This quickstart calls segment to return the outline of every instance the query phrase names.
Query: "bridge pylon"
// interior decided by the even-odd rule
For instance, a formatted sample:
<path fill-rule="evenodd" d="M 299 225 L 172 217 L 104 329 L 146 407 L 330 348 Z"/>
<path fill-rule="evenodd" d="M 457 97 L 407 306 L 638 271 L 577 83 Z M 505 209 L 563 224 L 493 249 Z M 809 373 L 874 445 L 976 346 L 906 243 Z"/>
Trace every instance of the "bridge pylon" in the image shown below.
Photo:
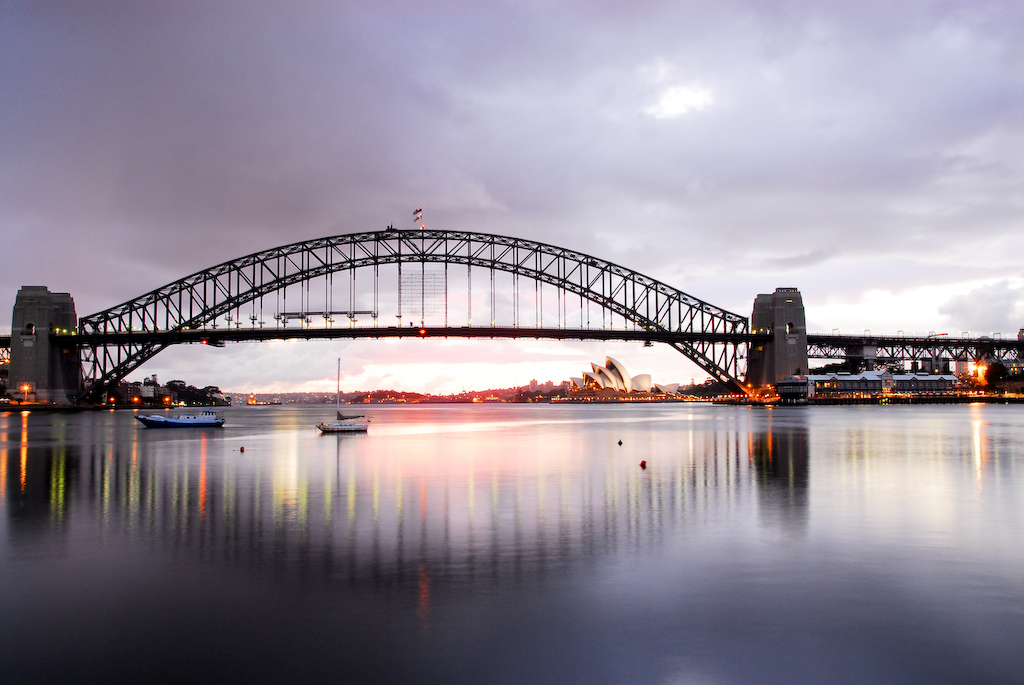
<path fill-rule="evenodd" d="M 19 401 L 58 404 L 71 404 L 82 390 L 83 376 L 79 346 L 58 341 L 55 337 L 73 335 L 77 330 L 77 318 L 74 302 L 69 293 L 51 293 L 45 286 L 23 286 L 18 292 L 12 315 L 12 327 L 8 389 L 10 395 Z"/>
<path fill-rule="evenodd" d="M 807 374 L 809 370 L 805 313 L 801 295 L 797 288 L 777 288 L 774 293 L 756 295 L 751 320 L 751 334 L 767 334 L 772 337 L 767 341 L 752 344 L 748 353 L 747 383 L 758 388 L 774 385 L 777 381 L 792 375 Z"/>

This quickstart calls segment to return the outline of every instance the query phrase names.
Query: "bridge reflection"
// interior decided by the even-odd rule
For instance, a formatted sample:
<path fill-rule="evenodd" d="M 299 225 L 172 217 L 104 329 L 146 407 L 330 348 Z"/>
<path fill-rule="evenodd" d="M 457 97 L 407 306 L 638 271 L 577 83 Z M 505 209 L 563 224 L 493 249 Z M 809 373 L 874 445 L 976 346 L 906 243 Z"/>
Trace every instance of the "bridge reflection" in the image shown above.
<path fill-rule="evenodd" d="M 274 430 L 240 455 L 237 441 L 217 432 L 177 437 L 138 430 L 128 414 L 92 413 L 75 416 L 0 414 L 0 501 L 6 506 L 8 534 L 12 540 L 69 540 L 74 518 L 74 537 L 119 538 L 200 560 L 309 581 L 408 586 L 422 602 L 439 582 L 447 586 L 523 578 L 584 566 L 591 560 L 623 549 L 659 552 L 669 545 L 684 544 L 688 523 L 749 508 L 788 525 L 807 520 L 809 460 L 806 427 L 759 409 L 724 414 L 687 408 L 687 413 L 653 415 L 631 430 L 628 424 L 615 424 L 614 431 L 628 431 L 626 445 L 616 447 L 609 431 L 553 421 L 533 438 L 521 432 L 510 453 L 502 443 L 503 424 L 475 424 L 445 433 L 417 426 L 381 427 L 371 441 L 361 437 L 310 439 L 307 433 Z M 649 462 L 648 470 L 638 468 L 641 457 Z"/>
<path fill-rule="evenodd" d="M 806 423 L 806 412 L 781 408 L 759 413 L 754 422 L 755 428 L 750 435 L 749 453 L 763 502 L 762 512 L 775 518 L 794 523 L 805 523 L 807 518 L 810 465 L 809 438 Z"/>

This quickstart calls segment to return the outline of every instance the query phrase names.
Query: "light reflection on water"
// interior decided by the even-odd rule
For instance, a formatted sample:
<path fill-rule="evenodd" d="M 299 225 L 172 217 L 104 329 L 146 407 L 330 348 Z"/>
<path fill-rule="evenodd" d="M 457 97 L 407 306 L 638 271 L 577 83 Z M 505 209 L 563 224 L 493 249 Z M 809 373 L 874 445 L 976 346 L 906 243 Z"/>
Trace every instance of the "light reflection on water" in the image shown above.
<path fill-rule="evenodd" d="M 199 680 L 294 675 L 323 680 L 340 667 L 369 679 L 607 681 L 916 681 L 953 680 L 959 672 L 997 681 L 1024 665 L 1015 645 L 1024 635 L 1022 419 L 1014 406 L 757 408 L 674 405 L 607 407 L 457 406 L 370 407 L 371 429 L 367 435 L 321 436 L 311 427 L 334 408 L 290 407 L 229 408 L 223 430 L 145 430 L 126 412 L 0 414 L 0 574 L 0 627 L 20 648 L 0 657 L 4 671 L 46 680 L 69 675 L 78 658 L 96 665 L 96 679 L 140 672 L 167 680 L 198 679 L 169 655 L 205 637 L 198 661 L 209 669 Z M 62 635 L 83 621 L 97 627 L 88 645 Z M 47 663 L 44 646 L 57 644 L 71 656 Z"/>

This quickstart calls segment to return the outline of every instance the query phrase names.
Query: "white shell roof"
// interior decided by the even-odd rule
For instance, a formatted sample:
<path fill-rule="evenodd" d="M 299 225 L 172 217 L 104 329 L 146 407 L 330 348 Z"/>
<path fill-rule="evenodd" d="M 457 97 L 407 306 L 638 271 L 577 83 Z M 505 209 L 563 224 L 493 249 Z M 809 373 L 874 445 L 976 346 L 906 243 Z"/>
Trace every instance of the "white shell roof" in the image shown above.
<path fill-rule="evenodd" d="M 616 360 L 610 357 L 606 357 L 606 364 L 609 372 L 618 377 L 618 380 L 621 385 L 621 389 L 628 393 L 633 390 L 631 379 L 628 372 L 622 364 Z"/>

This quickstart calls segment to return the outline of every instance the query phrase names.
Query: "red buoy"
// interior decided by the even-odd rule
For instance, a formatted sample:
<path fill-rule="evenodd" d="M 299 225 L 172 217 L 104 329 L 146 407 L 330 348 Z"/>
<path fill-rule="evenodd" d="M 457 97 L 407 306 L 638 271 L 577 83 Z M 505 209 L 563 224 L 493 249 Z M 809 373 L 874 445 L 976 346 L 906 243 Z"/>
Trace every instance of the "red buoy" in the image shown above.
<path fill-rule="evenodd" d="M 643 469 L 645 469 L 647 468 L 647 464 L 646 460 L 642 460 L 640 463 L 640 467 Z"/>
<path fill-rule="evenodd" d="M 245 452 L 245 449 L 243 445 L 241 448 L 240 446 L 240 452 L 243 453 Z"/>

